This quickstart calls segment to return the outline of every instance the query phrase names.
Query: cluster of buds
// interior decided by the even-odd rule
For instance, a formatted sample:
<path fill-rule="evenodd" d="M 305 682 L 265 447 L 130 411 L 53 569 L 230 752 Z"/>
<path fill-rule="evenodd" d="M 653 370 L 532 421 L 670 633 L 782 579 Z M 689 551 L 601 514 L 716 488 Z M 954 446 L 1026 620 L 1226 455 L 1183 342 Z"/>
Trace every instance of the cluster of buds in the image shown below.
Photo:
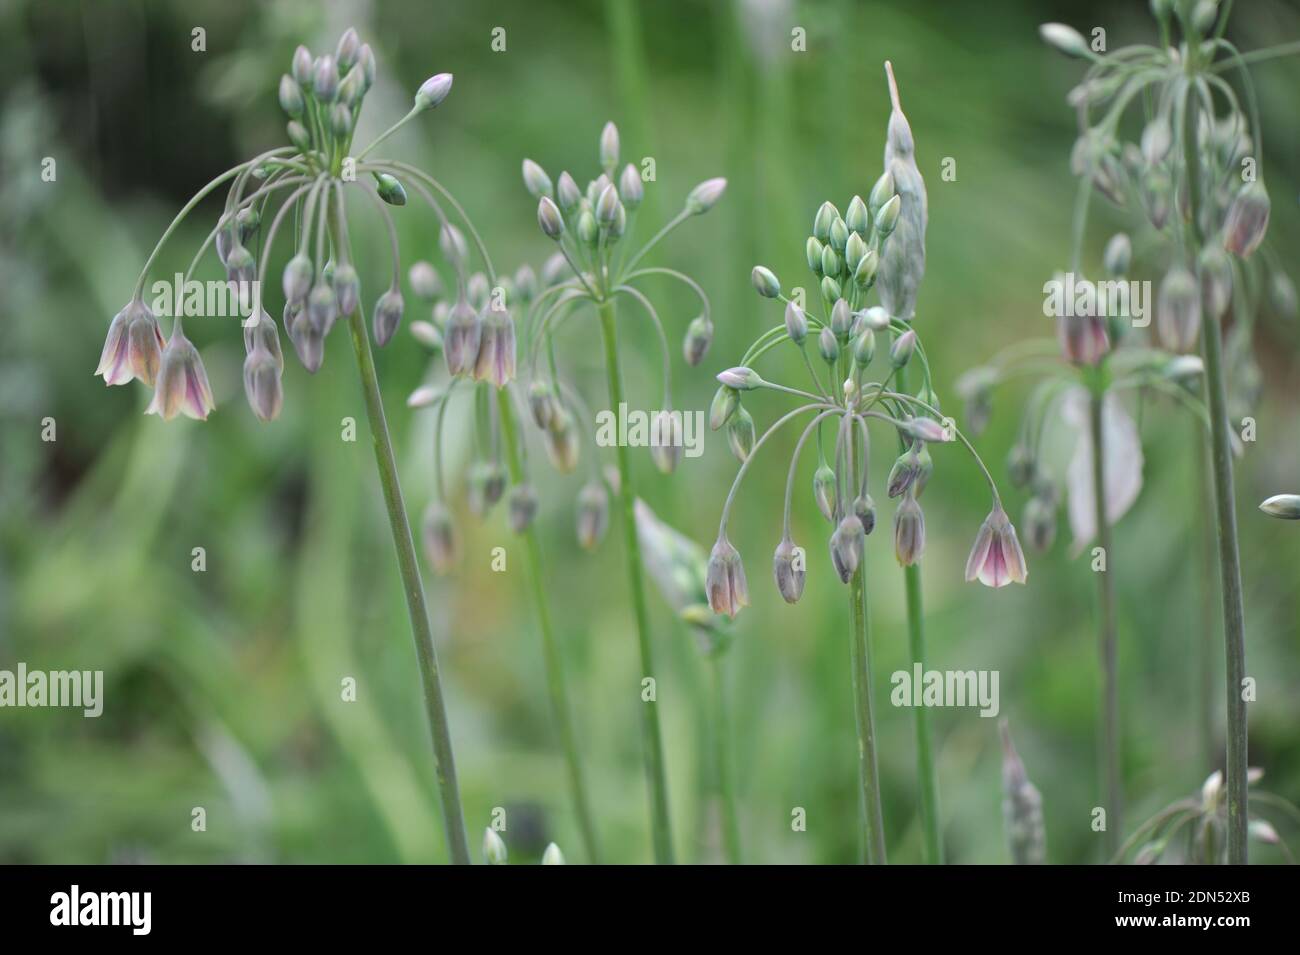
<path fill-rule="evenodd" d="M 214 246 L 241 315 L 246 356 L 243 372 L 246 396 L 255 415 L 265 422 L 277 417 L 282 407 L 284 362 L 279 327 L 267 310 L 262 291 L 280 230 L 292 216 L 292 246 L 281 276 L 284 301 L 281 322 L 303 367 L 314 373 L 323 362 L 325 339 L 339 319 L 360 318 L 362 283 L 352 260 L 346 195 L 362 192 L 386 225 L 392 256 L 392 279 L 373 308 L 372 337 L 381 346 L 391 340 L 404 312 L 398 242 L 389 207 L 407 203 L 407 183 L 427 199 L 443 223 L 443 248 L 464 291 L 465 240 L 444 215 L 434 193 L 449 196 L 441 185 L 420 170 L 392 160 L 366 158 L 376 146 L 409 120 L 442 103 L 452 87 L 451 74 L 436 74 L 419 87 L 410 113 L 353 156 L 353 139 L 365 96 L 375 82 L 376 62 L 371 48 L 351 28 L 341 36 L 333 53 L 315 55 L 300 45 L 279 85 L 279 102 L 288 117 L 287 136 L 292 145 L 269 150 L 223 173 L 195 195 L 173 222 L 143 268 L 132 299 L 111 324 L 97 373 L 111 386 L 139 379 L 156 390 L 147 410 L 168 419 L 180 414 L 203 420 L 215 407 L 203 362 L 176 318 L 171 337 L 165 339 L 153 312 L 141 297 L 146 278 L 161 248 L 180 222 L 212 191 L 230 181 L 224 209 L 184 276 L 187 282 L 209 246 Z M 513 335 L 489 312 L 496 334 L 480 336 L 493 342 L 481 373 L 496 380 L 513 372 Z M 260 247 L 260 261 L 249 248 Z"/>
<path fill-rule="evenodd" d="M 784 303 L 783 321 L 756 338 L 738 366 L 722 372 L 709 416 L 713 430 L 725 428 L 741 466 L 726 501 L 707 571 L 708 599 L 715 613 L 733 616 L 748 603 L 747 582 L 740 556 L 726 535 L 728 518 L 742 479 L 771 435 L 788 421 L 811 416 L 794 448 L 786 487 L 782 535 L 773 558 L 774 579 L 783 599 L 793 604 L 803 593 L 806 576 L 805 552 L 791 538 L 791 510 L 794 483 L 803 446 L 816 431 L 820 459 L 813 477 L 813 498 L 832 530 L 828 539 L 831 563 L 842 582 L 848 583 L 861 566 L 866 539 L 876 527 L 876 507 L 869 490 L 870 420 L 884 421 L 896 430 L 902 451 L 889 473 L 887 494 L 899 501 L 894 516 L 894 550 L 900 565 L 916 564 L 925 548 L 925 520 L 919 501 L 934 471 L 928 445 L 958 442 L 980 460 L 954 422 L 941 416 L 925 349 L 912 322 L 917 285 L 924 268 L 925 191 L 914 161 L 911 131 L 899 104 L 892 73 L 887 63 L 893 105 L 885 153 L 885 169 L 865 200 L 854 195 L 844 216 L 828 201 L 818 209 L 806 244 L 808 266 L 819 281 L 824 316 L 815 315 L 798 288 L 786 297 L 778 276 L 762 265 L 754 268 L 751 279 L 759 296 Z M 994 502 L 971 552 L 965 577 L 996 587 L 1026 580 L 1027 572 L 1015 531 L 1001 507 L 995 485 L 981 462 Z M 762 390 L 780 391 L 805 401 L 755 440 L 753 422 L 743 405 L 746 394 Z M 799 352 L 810 383 L 801 389 L 764 379 L 752 366 L 766 353 L 787 343 Z M 923 385 L 914 396 L 892 387 L 901 370 L 913 363 L 921 367 Z M 821 428 L 828 420 L 836 427 L 832 454 L 828 462 Z M 881 304 L 871 304 L 869 294 L 877 286 Z"/>

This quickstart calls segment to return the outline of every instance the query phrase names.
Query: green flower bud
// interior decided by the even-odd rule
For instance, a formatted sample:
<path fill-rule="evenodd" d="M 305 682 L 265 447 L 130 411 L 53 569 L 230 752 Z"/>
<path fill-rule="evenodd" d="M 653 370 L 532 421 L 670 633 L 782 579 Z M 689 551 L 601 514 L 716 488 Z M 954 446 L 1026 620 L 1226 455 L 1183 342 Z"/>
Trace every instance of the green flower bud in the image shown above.
<path fill-rule="evenodd" d="M 871 329 L 865 328 L 858 336 L 854 345 L 854 360 L 859 367 L 865 367 L 871 363 L 875 353 L 875 335 Z"/>
<path fill-rule="evenodd" d="M 831 244 L 826 244 L 822 249 L 820 274 L 826 277 L 831 277 L 838 276 L 843 265 L 842 261 L 835 251 Z"/>
<path fill-rule="evenodd" d="M 787 304 L 784 317 L 787 334 L 794 343 L 802 346 L 808 333 L 808 322 L 803 309 L 796 303 L 792 301 Z"/>
<path fill-rule="evenodd" d="M 822 243 L 814 236 L 809 236 L 806 242 L 806 258 L 809 269 L 820 277 L 823 273 L 822 263 L 823 247 Z"/>
<path fill-rule="evenodd" d="M 911 357 L 916 345 L 916 335 L 914 329 L 909 329 L 893 341 L 890 352 L 890 360 L 893 367 L 897 369 L 906 365 Z"/>
<path fill-rule="evenodd" d="M 301 88 L 297 82 L 290 76 L 286 74 L 281 77 L 279 88 L 279 101 L 282 108 L 290 117 L 297 118 L 302 114 L 304 103 Z"/>
<path fill-rule="evenodd" d="M 827 521 L 834 521 L 837 501 L 835 473 L 824 461 L 814 473 L 813 486 L 814 497 L 819 510 Z"/>
<path fill-rule="evenodd" d="M 724 385 L 717 390 L 711 404 L 710 413 L 710 426 L 712 430 L 716 431 L 723 427 L 731 418 L 740 406 L 739 392 L 731 387 Z"/>
<path fill-rule="evenodd" d="M 837 216 L 832 223 L 829 234 L 829 244 L 838 253 L 844 254 L 846 247 L 848 238 L 850 234 L 848 228 L 843 219 Z"/>
<path fill-rule="evenodd" d="M 829 241 L 832 223 L 839 217 L 838 209 L 828 201 L 822 204 L 817 213 L 814 221 L 813 232 L 814 237 L 824 244 Z"/>
<path fill-rule="evenodd" d="M 620 146 L 620 139 L 618 130 L 613 122 L 607 122 L 602 130 L 599 145 L 599 151 L 600 165 L 607 175 L 612 176 L 618 161 Z"/>
<path fill-rule="evenodd" d="M 727 437 L 729 446 L 732 452 L 739 461 L 743 463 L 752 451 L 755 443 L 756 435 L 753 418 L 742 405 L 727 424 Z"/>
<path fill-rule="evenodd" d="M 555 203 L 549 196 L 543 195 L 539 201 L 537 215 L 539 226 L 544 234 L 550 238 L 558 241 L 565 231 L 565 225 L 563 217 Z"/>
<path fill-rule="evenodd" d="M 644 197 L 644 183 L 637 169 L 633 164 L 629 163 L 624 168 L 619 180 L 618 192 L 624 204 L 628 209 L 635 210 L 640 204 Z"/>
<path fill-rule="evenodd" d="M 892 172 L 886 171 L 878 178 L 869 195 L 868 204 L 868 209 L 873 221 L 878 214 L 880 209 L 895 195 L 895 185 Z"/>
<path fill-rule="evenodd" d="M 289 122 L 286 128 L 288 137 L 290 141 L 300 152 L 305 153 L 309 152 L 311 148 L 311 138 L 305 126 L 301 123 L 295 120 Z"/>
<path fill-rule="evenodd" d="M 562 865 L 566 864 L 564 856 L 558 846 L 553 842 L 548 844 L 543 854 L 541 864 L 546 865 Z"/>
<path fill-rule="evenodd" d="M 483 853 L 486 864 L 493 865 L 503 865 L 507 863 L 507 850 L 504 842 L 494 830 L 488 827 L 485 831 L 483 847 Z"/>
<path fill-rule="evenodd" d="M 340 102 L 348 107 L 352 107 L 359 103 L 364 96 L 367 87 L 362 66 L 354 65 L 345 75 L 339 86 L 338 97 Z"/>
<path fill-rule="evenodd" d="M 338 102 L 330 110 L 330 122 L 332 131 L 337 137 L 344 138 L 348 136 L 352 128 L 352 117 L 350 109 L 344 103 Z"/>
<path fill-rule="evenodd" d="M 388 204 L 396 206 L 405 206 L 407 199 L 407 194 L 400 181 L 390 174 L 381 173 L 376 176 L 376 187 L 379 197 Z"/>
<path fill-rule="evenodd" d="M 830 275 L 825 275 L 820 284 L 820 289 L 823 297 L 829 301 L 834 301 L 842 296 L 842 288 L 839 282 Z"/>
<path fill-rule="evenodd" d="M 874 285 L 879 269 L 879 257 L 875 249 L 868 249 L 858 262 L 853 274 L 855 283 L 864 291 L 869 289 Z"/>
<path fill-rule="evenodd" d="M 694 188 L 688 196 L 685 205 L 686 210 L 691 214 L 700 215 L 710 210 L 720 200 L 728 181 L 724 178 L 713 178 L 701 183 Z"/>
<path fill-rule="evenodd" d="M 855 234 L 862 238 L 871 230 L 872 218 L 866 204 L 860 196 L 855 195 L 850 202 L 846 213 L 845 220 L 847 227 Z"/>
<path fill-rule="evenodd" d="M 857 232 L 851 232 L 845 247 L 844 255 L 846 264 L 849 272 L 856 274 L 857 267 L 862 259 L 869 251 L 867 244 Z"/>
<path fill-rule="evenodd" d="M 1071 27 L 1060 23 L 1046 23 L 1039 26 L 1040 37 L 1047 43 L 1066 55 L 1072 57 L 1084 57 L 1089 52 L 1085 39 L 1078 31 Z"/>
<path fill-rule="evenodd" d="M 901 197 L 896 195 L 882 206 L 875 219 L 875 226 L 878 233 L 883 237 L 890 236 L 897 224 L 901 210 Z"/>
<path fill-rule="evenodd" d="M 569 172 L 565 171 L 560 174 L 556 187 L 556 199 L 560 208 L 564 213 L 568 213 L 580 202 L 582 194 Z"/>
<path fill-rule="evenodd" d="M 608 228 L 615 222 L 620 201 L 616 188 L 612 184 L 605 187 L 598 197 L 595 208 L 596 221 L 602 227 Z"/>
<path fill-rule="evenodd" d="M 1300 495 L 1290 494 L 1279 494 L 1270 497 L 1260 504 L 1260 510 L 1272 517 L 1289 520 L 1300 520 Z"/>
<path fill-rule="evenodd" d="M 751 274 L 751 280 L 756 290 L 761 296 L 774 299 L 781 295 L 781 285 L 775 274 L 764 266 L 759 265 L 754 267 Z"/>
<path fill-rule="evenodd" d="M 376 74 L 376 63 L 372 48 L 368 43 L 363 43 L 358 56 L 358 64 L 361 69 L 364 82 L 364 89 L 367 90 L 373 86 Z"/>
<path fill-rule="evenodd" d="M 580 240 L 589 245 L 594 245 L 599 237 L 599 228 L 596 218 L 589 209 L 583 208 L 579 215 L 577 232 Z"/>
<path fill-rule="evenodd" d="M 526 157 L 522 162 L 522 174 L 525 187 L 534 198 L 553 197 L 553 186 L 550 178 L 540 165 Z"/>
<path fill-rule="evenodd" d="M 299 45 L 296 49 L 292 59 L 291 74 L 295 82 L 304 89 L 312 82 L 313 60 L 310 52 L 304 45 Z"/>
<path fill-rule="evenodd" d="M 830 326 L 838 341 L 843 341 L 847 339 L 853 321 L 853 317 L 847 301 L 840 297 L 834 303 L 831 310 Z"/>
<path fill-rule="evenodd" d="M 711 343 L 714 331 L 712 322 L 704 316 L 698 316 L 689 323 L 683 342 L 683 354 L 686 362 L 690 367 L 698 366 L 706 354 Z"/>
<path fill-rule="evenodd" d="M 833 331 L 827 326 L 823 326 L 819 334 L 818 344 L 821 357 L 829 364 L 833 364 L 839 358 L 839 343 Z"/>

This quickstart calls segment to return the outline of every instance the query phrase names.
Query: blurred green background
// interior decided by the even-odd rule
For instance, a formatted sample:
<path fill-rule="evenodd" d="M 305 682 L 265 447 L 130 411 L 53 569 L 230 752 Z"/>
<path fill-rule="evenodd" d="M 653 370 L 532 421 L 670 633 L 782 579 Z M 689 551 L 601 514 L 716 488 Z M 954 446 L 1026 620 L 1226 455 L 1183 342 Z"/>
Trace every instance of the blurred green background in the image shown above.
<path fill-rule="evenodd" d="M 643 219 L 668 217 L 696 181 L 723 174 L 731 184 L 719 208 L 681 229 L 654 257 L 695 275 L 713 299 L 717 336 L 702 368 L 673 368 L 680 406 L 706 409 L 719 371 L 781 313 L 748 285 L 756 261 L 804 285 L 803 242 L 818 204 L 867 192 L 879 173 L 888 105 L 882 62 L 893 59 L 930 196 L 929 260 L 917 314 L 946 407 L 955 411 L 954 379 L 1010 342 L 1045 333 L 1041 284 L 1068 256 L 1074 122 L 1063 96 L 1083 70 L 1039 43 L 1039 21 L 1106 26 L 1111 47 L 1154 37 L 1145 3 L 597 2 L 119 2 L 4 2 L 0 7 L 0 302 L 0 668 L 103 669 L 106 703 L 99 720 L 62 710 L 0 709 L 0 860 L 11 862 L 433 862 L 446 858 L 411 641 L 349 345 L 336 333 L 314 378 L 290 359 L 280 420 L 260 425 L 241 396 L 239 334 L 193 321 L 219 406 L 206 424 L 145 417 L 141 386 L 108 389 L 92 375 L 107 327 L 166 222 L 197 188 L 233 163 L 285 140 L 274 88 L 297 43 L 328 50 L 348 24 L 373 45 L 380 64 L 358 143 L 402 116 L 418 83 L 436 71 L 457 75 L 449 100 L 392 139 L 388 153 L 433 171 L 469 210 L 500 266 L 539 265 L 551 251 L 518 176 L 521 158 L 592 176 L 601 124 L 617 121 L 628 157 L 654 156 L 659 170 Z M 828 572 L 823 525 L 800 478 L 794 535 L 810 549 L 808 592 L 793 608 L 780 601 L 769 573 L 792 434 L 784 435 L 746 484 L 731 524 L 752 584 L 728 661 L 745 858 L 755 862 L 852 862 L 856 852 L 856 759 L 846 636 L 848 593 Z M 961 581 L 966 552 L 989 502 L 969 458 L 936 449 L 924 567 L 931 667 L 1001 671 L 1001 706 L 1044 801 L 1051 862 L 1098 862 L 1101 849 L 1088 815 L 1096 801 L 1094 576 L 1064 541 L 1031 561 L 1030 585 L 995 592 Z M 426 574 L 472 845 L 498 806 L 507 808 L 512 860 L 536 859 L 549 839 L 583 861 L 546 705 L 541 656 L 517 546 L 500 509 L 479 525 L 469 515 L 455 491 L 465 557 L 449 579 Z M 1205 621 L 1202 535 L 1211 510 L 1198 496 L 1196 433 L 1187 416 L 1160 402 L 1144 411 L 1145 488 L 1115 533 L 1129 828 L 1205 779 L 1196 726 L 1196 644 Z M 537 467 L 546 568 L 606 857 L 632 863 L 651 858 L 636 712 L 637 663 L 617 526 L 595 555 L 577 549 L 572 510 L 580 481 Z M 1271 493 L 1300 490 L 1296 326 L 1264 313 L 1256 340 L 1265 379 L 1259 432 L 1237 471 L 1253 703 L 1250 760 L 1273 792 L 1300 801 L 1300 527 L 1260 516 L 1255 505 Z M 713 861 L 720 852 L 702 729 L 704 670 L 690 633 L 651 595 L 676 842 L 682 860 Z M 868 551 L 885 820 L 892 861 L 920 860 L 911 712 L 888 706 L 888 673 L 907 664 L 902 595 L 885 506 Z M 933 710 L 944 833 L 951 862 L 1005 862 L 996 722 L 969 710 Z M 1296 274 L 1300 60 L 1256 67 L 1274 212 L 1269 242 Z M 430 418 L 402 403 L 425 374 L 428 358 L 405 331 L 377 356 L 409 506 L 417 520 L 431 490 Z M 704 455 L 663 479 L 639 452 L 640 491 L 658 513 L 707 547 L 736 462 L 713 434 Z M 1292 2 L 1240 2 L 1228 32 L 1244 50 L 1300 36 L 1300 12 Z M 571 320 L 562 354 L 590 397 L 603 397 L 595 323 Z M 623 358 L 635 402 L 657 408 L 655 341 L 630 324 Z M 1024 391 L 1008 390 L 978 446 L 1001 480 Z M 387 277 L 387 242 L 375 219 L 353 223 L 367 302 Z M 215 195 L 163 251 L 155 275 L 182 270 L 221 208 Z M 436 257 L 433 218 L 414 201 L 397 215 L 405 257 Z M 696 312 L 690 296 L 666 284 L 653 294 L 675 339 Z M 1088 261 L 1123 220 L 1110 209 L 1093 219 Z M 771 396 L 748 402 L 761 427 L 788 405 Z M 469 455 L 468 414 L 451 441 L 454 465 Z M 359 441 L 340 441 L 342 417 L 359 420 Z M 791 27 L 807 29 L 807 53 L 790 52 Z M 359 701 L 341 702 L 340 679 L 357 679 Z M 791 808 L 807 809 L 807 832 L 791 832 Z M 206 807 L 207 832 L 191 832 L 192 807 Z M 505 574 L 489 568 L 496 545 L 511 557 Z M 190 571 L 193 547 L 207 549 L 207 572 Z M 40 181 L 45 156 L 57 159 L 57 182 Z M 207 29 L 207 52 L 190 50 L 195 26 Z M 507 51 L 491 51 L 492 28 L 506 28 Z M 57 441 L 40 440 L 44 417 L 57 420 Z M 943 158 L 956 159 L 956 181 L 939 179 Z M 1003 482 L 1014 518 L 1025 499 Z"/>

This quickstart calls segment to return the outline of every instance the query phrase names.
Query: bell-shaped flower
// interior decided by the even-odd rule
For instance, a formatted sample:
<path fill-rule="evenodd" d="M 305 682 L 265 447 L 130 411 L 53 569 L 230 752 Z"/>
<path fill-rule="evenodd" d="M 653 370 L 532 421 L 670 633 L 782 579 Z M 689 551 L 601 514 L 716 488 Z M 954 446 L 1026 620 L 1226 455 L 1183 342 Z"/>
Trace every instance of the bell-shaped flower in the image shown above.
<path fill-rule="evenodd" d="M 923 555 L 925 544 L 925 524 L 923 512 L 919 504 L 911 493 L 906 493 L 896 510 L 894 521 L 896 558 L 901 566 L 909 566 L 915 564 Z"/>
<path fill-rule="evenodd" d="M 799 600 L 804 591 L 806 575 L 806 559 L 804 550 L 796 545 L 788 535 L 781 540 L 774 554 L 773 567 L 774 578 L 780 594 L 787 603 L 794 604 Z"/>
<path fill-rule="evenodd" d="M 749 603 L 746 579 L 740 555 L 724 534 L 719 536 L 711 552 L 706 573 L 706 587 L 710 608 L 716 613 L 734 618 L 739 611 Z"/>
<path fill-rule="evenodd" d="M 156 381 L 153 398 L 145 413 L 158 414 L 166 421 L 182 413 L 191 418 L 204 421 L 215 406 L 205 369 L 197 350 L 184 334 L 181 323 L 177 320 L 172 336 L 163 350 Z"/>
<path fill-rule="evenodd" d="M 149 385 L 154 385 L 165 342 L 157 321 L 151 310 L 140 299 L 134 299 L 115 316 L 110 326 L 95 374 L 103 377 L 107 385 L 125 384 L 137 378 Z"/>
<path fill-rule="evenodd" d="M 863 524 L 856 514 L 850 514 L 843 518 L 831 536 L 829 546 L 833 565 L 842 582 L 848 583 L 856 572 L 862 560 L 865 541 L 865 533 Z"/>
<path fill-rule="evenodd" d="M 483 331 L 480 316 L 463 296 L 449 311 L 444 339 L 444 352 L 449 373 L 454 376 L 469 374 L 474 370 L 479 352 Z"/>
<path fill-rule="evenodd" d="M 980 528 L 968 559 L 965 575 L 967 583 L 977 580 L 989 587 L 999 588 L 1013 582 L 1025 584 L 1027 577 L 1026 562 L 1014 527 L 1000 504 L 996 504 Z"/>
<path fill-rule="evenodd" d="M 516 370 L 516 339 L 514 323 L 508 311 L 502 306 L 495 306 L 489 303 L 481 323 L 482 329 L 479 348 L 475 359 L 473 373 L 474 379 L 490 381 L 496 388 L 501 388 L 514 379 Z"/>

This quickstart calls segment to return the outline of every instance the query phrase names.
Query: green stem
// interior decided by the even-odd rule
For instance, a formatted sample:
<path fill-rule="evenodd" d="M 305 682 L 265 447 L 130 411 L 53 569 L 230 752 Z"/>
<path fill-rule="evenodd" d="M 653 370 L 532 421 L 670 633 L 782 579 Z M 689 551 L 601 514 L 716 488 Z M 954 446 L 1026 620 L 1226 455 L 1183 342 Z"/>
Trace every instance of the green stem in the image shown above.
<path fill-rule="evenodd" d="M 920 818 L 923 832 L 923 859 L 926 864 L 944 864 L 944 855 L 939 815 L 937 778 L 932 751 L 928 707 L 917 706 L 912 708 L 914 713 Z M 904 577 L 908 624 L 910 653 L 913 666 L 920 664 L 924 673 L 927 664 L 925 642 L 920 565 L 914 563 L 904 568 Z M 907 365 L 897 370 L 898 390 L 905 393 L 909 391 Z"/>
<path fill-rule="evenodd" d="M 530 584 L 542 640 L 548 690 L 552 714 L 565 756 L 573 803 L 589 862 L 599 865 L 600 857 L 593 813 L 587 791 L 567 694 L 562 657 L 553 627 L 548 599 L 542 578 L 543 559 L 535 528 L 531 524 L 523 534 Z M 508 470 L 514 483 L 519 484 L 524 477 L 517 439 L 517 432 L 512 401 L 508 392 L 501 392 L 497 403 Z"/>
<path fill-rule="evenodd" d="M 1248 863 L 1247 830 L 1248 821 L 1247 780 L 1248 727 L 1243 688 L 1245 676 L 1245 624 L 1235 503 L 1234 479 L 1222 351 L 1222 329 L 1218 319 L 1207 317 L 1202 329 L 1202 349 L 1211 420 L 1212 453 L 1223 614 L 1224 618 L 1227 745 L 1226 767 L 1228 864 Z M 1190 203 L 1192 235 L 1198 247 L 1202 240 L 1200 229 L 1200 167 L 1195 135 L 1197 110 L 1195 100 L 1189 97 L 1183 140 Z"/>
<path fill-rule="evenodd" d="M 712 713 L 711 717 L 715 764 L 722 815 L 725 852 L 728 864 L 741 865 L 741 848 L 739 823 L 734 784 L 733 768 L 730 756 L 730 730 L 726 707 L 725 682 L 721 655 L 713 654 L 709 660 L 712 684 L 711 703 Z"/>
<path fill-rule="evenodd" d="M 860 807 L 864 855 L 867 864 L 883 864 L 887 863 L 872 710 L 870 658 L 864 559 L 853 576 L 850 585 L 852 618 L 851 649 L 851 671 L 855 702 L 855 714 L 859 746 Z"/>
<path fill-rule="evenodd" d="M 358 366 L 373 443 L 376 462 L 402 579 L 422 682 L 426 711 L 432 735 L 436 771 L 448 850 L 454 864 L 467 864 L 471 862 L 457 780 L 453 752 L 436 652 L 431 632 L 424 590 L 390 436 L 363 312 L 359 305 L 349 317 L 350 335 Z M 340 234 L 333 207 L 327 212 L 336 243 Z"/>
<path fill-rule="evenodd" d="M 624 528 L 627 567 L 637 628 L 637 638 L 643 679 L 655 677 L 642 563 L 635 519 L 635 492 L 632 480 L 628 446 L 620 441 L 616 449 L 620 487 L 619 496 Z M 671 865 L 674 861 L 665 766 L 656 701 L 642 703 L 641 716 L 643 758 L 651 802 L 652 837 L 656 863 Z M 624 400 L 617 344 L 614 303 L 606 298 L 598 303 L 605 354 L 605 361 L 611 407 L 617 412 Z"/>
<path fill-rule="evenodd" d="M 1197 692 L 1198 719 L 1201 755 L 1198 778 L 1203 778 L 1217 767 L 1217 757 L 1215 747 L 1214 684 L 1215 598 L 1214 590 L 1215 542 L 1213 529 L 1207 521 L 1196 519 L 1196 524 L 1202 552 L 1201 581 L 1202 601 L 1197 654 L 1198 661 Z M 1198 420 L 1192 424 L 1195 431 L 1195 464 L 1199 478 L 1199 493 L 1195 501 L 1198 508 L 1212 497 L 1211 465 L 1212 457 L 1209 438 Z"/>
<path fill-rule="evenodd" d="M 1122 818 L 1123 813 L 1119 745 L 1119 711 L 1117 678 L 1117 633 L 1113 576 L 1111 529 L 1106 506 L 1105 481 L 1105 455 L 1103 441 L 1103 422 L 1104 390 L 1098 386 L 1090 397 L 1090 416 L 1093 459 L 1094 503 L 1098 544 L 1103 551 L 1104 569 L 1098 572 L 1099 602 L 1099 656 L 1102 679 L 1099 762 L 1104 780 L 1106 819 L 1106 857 L 1112 857 L 1118 850 L 1123 831 Z"/>

